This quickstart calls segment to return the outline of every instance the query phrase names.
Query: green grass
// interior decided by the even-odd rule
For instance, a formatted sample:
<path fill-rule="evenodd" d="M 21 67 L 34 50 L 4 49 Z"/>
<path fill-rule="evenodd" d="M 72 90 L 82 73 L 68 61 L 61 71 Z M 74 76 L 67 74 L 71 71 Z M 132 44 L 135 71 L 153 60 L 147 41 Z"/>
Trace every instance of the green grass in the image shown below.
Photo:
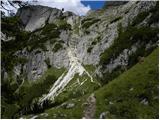
<path fill-rule="evenodd" d="M 73 119 L 78 118 L 76 119 L 81 119 L 84 113 L 83 114 L 84 107 L 85 107 L 83 103 L 85 103 L 87 98 L 90 95 L 88 94 L 86 95 L 85 96 L 74 99 L 69 99 L 71 100 L 66 101 L 66 103 L 73 103 L 76 105 L 72 108 L 68 108 L 70 109 L 65 108 L 65 106 L 60 106 L 56 108 L 53 108 L 47 109 L 42 113 L 47 113 L 48 115 L 47 117 L 43 115 L 39 114 L 37 114 L 38 117 L 36 118 L 41 119 L 45 119 L 43 118 L 50 119 L 71 119 L 71 118 Z M 31 118 L 32 115 L 31 114 L 30 115 L 22 116 L 25 118 L 29 118 L 27 119 Z"/>
<path fill-rule="evenodd" d="M 62 107 L 49 109 L 44 112 L 49 114 L 48 115 L 46 118 L 51 119 L 57 119 L 55 118 L 60 119 L 71 119 L 75 118 L 80 119 L 82 117 L 83 113 L 83 107 L 85 107 L 81 104 L 83 103 L 85 99 L 84 98 L 82 99 L 83 98 L 78 98 L 74 100 L 70 100 L 66 102 L 69 103 L 73 103 L 76 105 L 72 108 L 68 109 Z M 44 117 L 39 117 L 42 118 Z"/>
<path fill-rule="evenodd" d="M 123 118 L 121 119 L 130 118 L 151 118 L 149 119 L 158 118 L 158 105 L 159 107 L 158 100 L 158 74 L 159 76 L 158 67 L 158 48 L 157 48 L 146 58 L 145 58 L 143 63 L 138 63 L 133 67 L 129 70 L 117 78 L 110 82 L 102 88 L 95 92 L 96 94 L 97 101 L 96 114 L 96 118 L 98 118 L 100 114 L 100 113 L 105 112 L 107 111 L 108 113 L 106 118 Z M 140 102 L 145 99 L 148 101 L 148 105 L 144 105 L 144 104 Z M 109 104 L 109 102 L 111 102 L 114 104 Z"/>
<path fill-rule="evenodd" d="M 84 108 L 84 104 L 89 95 L 94 91 L 95 91 L 96 99 L 97 100 L 96 105 L 96 111 L 95 118 L 99 118 L 100 114 L 103 112 L 107 112 L 107 114 L 106 118 L 114 118 L 118 119 L 119 118 L 123 119 L 128 118 L 158 118 L 158 84 L 158 48 L 156 48 L 149 56 L 145 58 L 143 63 L 138 63 L 133 67 L 126 72 L 121 75 L 101 88 L 96 90 L 96 89 L 91 90 L 90 85 L 91 87 L 91 83 L 87 83 L 80 89 L 81 93 L 83 90 L 87 90 L 87 86 L 89 88 L 90 92 L 86 93 L 85 95 L 73 97 L 74 96 L 70 97 L 64 101 L 62 101 L 55 107 L 47 109 L 42 113 L 48 113 L 48 116 L 44 116 L 40 114 L 37 114 L 39 119 L 40 118 L 51 118 L 60 119 L 65 118 L 72 119 L 70 118 L 78 119 L 82 118 L 84 113 L 83 114 Z M 58 106 L 61 104 L 65 102 L 68 103 L 73 103 L 76 105 L 72 108 L 68 109 L 63 106 Z M 89 65 L 88 65 L 84 67 L 88 70 L 93 71 L 93 66 Z M 140 102 L 145 99 L 148 101 L 148 106 Z M 80 76 L 76 75 L 73 80 L 72 83 Z M 32 115 L 29 115 L 23 116 L 27 118 Z M 76 88 L 74 88 L 70 91 L 76 91 Z M 69 91 L 65 91 L 66 95 Z M 112 102 L 114 104 L 109 104 L 109 102 L 111 103 Z M 72 85 L 70 83 L 68 86 Z M 60 96 L 58 97 L 60 101 Z"/>
<path fill-rule="evenodd" d="M 17 90 L 18 86 L 12 82 L 9 82 L 15 80 L 10 80 L 7 84 L 3 83 L 2 90 L 3 103 L 6 103 L 4 104 L 3 105 L 2 118 L 15 118 L 19 116 L 20 115 L 19 110 L 23 111 L 23 114 L 34 113 L 38 112 L 42 112 L 41 109 L 42 108 L 35 108 L 37 104 L 37 98 L 41 97 L 43 94 L 47 94 L 53 84 L 58 78 L 65 70 L 66 69 L 59 69 L 55 68 L 51 67 L 53 68 L 48 69 L 40 79 L 36 80 L 36 82 L 34 81 L 25 80 L 22 86 L 18 89 Z M 12 108 L 16 105 L 17 106 L 13 111 L 13 112 L 8 111 L 8 108 Z M 35 109 L 31 110 L 30 108 L 31 106 L 35 106 L 33 108 Z"/>
<path fill-rule="evenodd" d="M 55 99 L 54 103 L 55 105 L 59 105 L 68 100 L 72 98 L 77 98 L 85 95 L 86 94 L 90 93 L 99 88 L 100 86 L 99 87 L 98 83 L 95 78 L 93 78 L 95 82 L 93 84 L 90 80 L 90 76 L 89 78 L 86 74 L 84 74 L 81 76 L 80 77 L 77 73 L 74 77 L 69 83 L 61 94 Z M 82 85 L 79 85 L 77 82 L 77 79 L 79 79 L 80 83 L 84 82 L 84 81 L 86 82 Z M 78 86 L 73 86 L 73 84 L 74 84 L 77 83 L 77 85 Z M 92 67 L 88 68 L 91 69 L 91 68 Z M 91 74 L 91 71 L 90 72 Z"/>
<path fill-rule="evenodd" d="M 91 65 L 84 65 L 84 67 L 91 75 L 95 72 L 96 68 L 95 66 Z"/>

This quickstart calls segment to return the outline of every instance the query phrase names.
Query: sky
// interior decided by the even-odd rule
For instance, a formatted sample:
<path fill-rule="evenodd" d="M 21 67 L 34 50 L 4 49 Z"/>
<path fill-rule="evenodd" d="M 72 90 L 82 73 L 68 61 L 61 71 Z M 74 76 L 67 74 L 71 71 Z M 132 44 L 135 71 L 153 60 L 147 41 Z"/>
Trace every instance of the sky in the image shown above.
<path fill-rule="evenodd" d="M 100 0 L 102 1 L 100 1 L 96 0 L 98 1 L 92 0 L 94 1 L 82 0 L 84 1 L 79 0 L 35 0 L 37 1 L 38 2 L 34 2 L 32 1 L 36 1 L 34 0 L 22 0 L 25 1 L 29 1 L 30 4 L 37 5 L 41 5 L 50 7 L 55 8 L 62 9 L 63 7 L 65 11 L 69 11 L 73 12 L 78 15 L 82 15 L 80 16 L 86 15 L 87 12 L 92 9 L 94 10 L 97 9 L 102 8 L 103 5 L 105 1 Z M 11 9 L 13 9 L 14 12 L 18 11 L 14 8 L 10 6 L 9 7 L 9 3 L 7 6 L 7 0 L 2 0 L 5 1 L 6 1 L 6 6 L 4 7 Z"/>
<path fill-rule="evenodd" d="M 86 1 L 82 1 L 80 2 L 86 6 L 89 5 L 91 9 L 96 10 L 102 8 L 104 4 L 106 1 L 88 1 L 84 0 Z"/>

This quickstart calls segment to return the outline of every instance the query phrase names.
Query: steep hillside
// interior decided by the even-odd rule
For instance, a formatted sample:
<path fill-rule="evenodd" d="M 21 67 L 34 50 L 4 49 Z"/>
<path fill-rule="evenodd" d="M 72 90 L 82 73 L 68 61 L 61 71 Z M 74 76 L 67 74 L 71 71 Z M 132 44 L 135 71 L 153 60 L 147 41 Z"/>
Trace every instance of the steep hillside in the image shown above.
<path fill-rule="evenodd" d="M 158 118 L 159 104 L 159 94 L 158 96 L 159 90 L 158 84 L 159 82 L 159 65 L 158 61 L 159 57 L 159 51 L 157 47 L 151 54 L 142 61 L 138 63 L 130 69 L 112 81 L 108 84 L 101 88 L 97 91 L 95 92 L 97 100 L 96 115 L 96 117 L 107 118 L 129 118 L 127 119 L 133 118 L 140 119 L 144 118 L 149 119 L 147 118 L 153 119 Z"/>
<path fill-rule="evenodd" d="M 1 53 L 2 62 L 1 70 L 2 94 L 1 98 L 2 102 L 2 118 L 18 118 L 22 117 L 35 118 L 99 118 L 157 118 L 157 110 L 158 92 L 154 88 L 158 83 L 157 79 L 158 70 L 155 66 L 158 62 L 152 52 L 158 46 L 159 22 L 159 2 L 155 1 L 132 1 L 128 2 L 108 2 L 103 9 L 95 11 L 91 11 L 85 16 L 78 16 L 71 12 L 64 12 L 58 9 L 41 6 L 28 6 L 20 8 L 15 16 L 2 18 L 1 45 L 2 46 Z M 145 94 L 153 88 L 153 93 L 149 94 Z M 128 90 L 135 92 L 131 95 Z M 146 80 L 150 77 L 150 82 Z M 129 107 L 132 111 L 127 111 Z M 131 83 L 135 80 L 135 84 Z M 155 108 L 152 112 L 149 111 Z M 118 91 L 118 89 L 125 89 Z M 125 115 L 121 113 L 126 112 Z"/>
<path fill-rule="evenodd" d="M 156 119 L 158 118 L 158 114 L 159 98 L 158 94 L 159 90 L 158 83 L 159 82 L 158 78 L 159 74 L 158 69 L 158 65 L 159 51 L 157 47 L 154 51 L 141 62 L 138 63 L 130 69 L 115 79 L 110 82 L 110 83 L 95 91 L 93 94 L 95 94 L 96 103 L 95 114 L 93 118 L 102 118 L 100 119 L 109 118 L 115 118 L 128 119 L 133 118 L 137 119 L 148 118 Z M 33 118 L 31 117 L 40 118 L 82 118 L 85 114 L 85 108 L 87 105 L 87 101 L 89 97 L 89 95 L 84 95 L 86 96 L 70 100 L 55 108 L 48 109 L 43 112 L 43 113 L 35 115 L 31 114 L 27 116 L 22 116 L 25 118 Z M 93 112 L 94 110 L 90 111 Z"/>

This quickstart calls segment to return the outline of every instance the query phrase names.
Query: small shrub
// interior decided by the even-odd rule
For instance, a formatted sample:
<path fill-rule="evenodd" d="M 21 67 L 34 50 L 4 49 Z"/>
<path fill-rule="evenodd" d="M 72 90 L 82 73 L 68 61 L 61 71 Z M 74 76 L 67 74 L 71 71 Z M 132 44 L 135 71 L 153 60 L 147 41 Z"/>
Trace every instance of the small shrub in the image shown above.
<path fill-rule="evenodd" d="M 94 41 L 90 44 L 92 45 L 96 45 L 97 43 L 97 41 Z"/>
<path fill-rule="evenodd" d="M 108 72 L 108 71 L 104 73 L 103 72 L 103 77 L 104 78 L 100 79 L 100 81 L 102 84 L 103 85 L 107 84 L 110 80 L 111 81 L 121 74 L 123 74 L 121 73 L 125 70 L 121 68 L 123 67 L 119 66 L 111 72 Z"/>
<path fill-rule="evenodd" d="M 81 24 L 83 24 L 88 21 L 95 19 L 93 18 L 85 18 L 87 19 L 83 19 L 81 22 Z"/>
<path fill-rule="evenodd" d="M 93 48 L 92 46 L 88 48 L 87 51 L 88 53 L 92 53 L 91 52 Z"/>
<path fill-rule="evenodd" d="M 54 52 L 56 52 L 60 49 L 63 48 L 62 44 L 58 43 L 56 43 L 53 49 Z"/>
<path fill-rule="evenodd" d="M 19 57 L 17 60 L 18 65 L 20 62 L 20 64 L 24 64 L 29 61 L 28 60 L 28 59 L 24 57 Z"/>
<path fill-rule="evenodd" d="M 121 15 L 120 17 L 118 17 L 111 21 L 110 24 L 114 23 L 120 20 L 121 19 L 122 19 Z"/>
<path fill-rule="evenodd" d="M 56 24 L 57 24 L 59 30 L 71 30 L 71 25 L 66 22 L 68 21 L 64 20 L 57 20 Z"/>
<path fill-rule="evenodd" d="M 48 57 L 45 61 L 45 63 L 46 63 L 48 68 L 51 68 L 50 59 Z"/>
<path fill-rule="evenodd" d="M 143 13 L 139 13 L 135 19 L 133 20 L 132 25 L 134 26 L 142 22 L 149 14 L 149 12 L 141 12 Z"/>
<path fill-rule="evenodd" d="M 157 0 L 156 6 L 151 9 L 150 11 L 152 14 L 148 22 L 150 26 L 152 23 L 158 23 L 159 21 L 159 4 Z"/>
<path fill-rule="evenodd" d="M 57 26 L 56 25 L 52 23 L 53 24 L 46 24 L 44 28 L 43 29 L 42 33 L 40 33 L 45 35 L 51 32 L 52 31 L 56 30 Z"/>
<path fill-rule="evenodd" d="M 86 28 L 88 28 L 93 24 L 101 20 L 99 19 L 95 19 L 87 21 L 82 24 L 82 28 L 88 29 Z"/>
<path fill-rule="evenodd" d="M 95 45 L 101 40 L 101 36 L 97 36 L 93 42 L 92 41 L 91 45 Z"/>

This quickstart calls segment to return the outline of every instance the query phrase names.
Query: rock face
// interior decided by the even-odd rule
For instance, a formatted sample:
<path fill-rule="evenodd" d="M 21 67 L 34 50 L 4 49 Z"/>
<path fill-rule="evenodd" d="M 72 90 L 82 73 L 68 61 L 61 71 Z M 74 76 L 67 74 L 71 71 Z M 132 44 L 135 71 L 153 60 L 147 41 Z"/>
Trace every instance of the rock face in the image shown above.
<path fill-rule="evenodd" d="M 111 6 L 116 6 L 123 5 L 129 2 L 127 1 L 107 1 L 106 3 L 106 7 Z"/>
<path fill-rule="evenodd" d="M 35 49 L 30 52 L 25 48 L 16 52 L 15 55 L 25 57 L 28 59 L 28 62 L 20 67 L 20 65 L 15 66 L 13 70 L 20 71 L 15 73 L 15 76 L 19 76 L 22 68 L 29 80 L 35 80 L 41 77 L 47 69 L 46 59 L 49 59 L 49 64 L 54 67 L 59 68 L 65 67 L 63 68 L 69 69 L 69 58 L 66 49 L 68 46 L 75 50 L 75 55 L 80 62 L 84 65 L 92 65 L 97 67 L 96 71 L 100 76 L 101 63 L 100 65 L 101 54 L 113 44 L 114 44 L 114 40 L 118 37 L 118 31 L 120 23 L 124 29 L 135 19 L 138 14 L 144 12 L 148 11 L 156 6 L 156 2 L 137 2 L 133 1 L 127 2 L 117 2 L 109 1 L 106 6 L 115 6 L 103 11 L 95 11 L 90 13 L 85 16 L 76 16 L 74 13 L 68 12 L 63 13 L 62 11 L 55 8 L 51 8 L 42 6 L 30 6 L 22 8 L 18 10 L 17 14 L 20 18 L 26 31 L 31 31 L 31 32 L 36 30 L 35 34 L 39 35 L 40 39 L 44 37 L 42 34 L 43 28 L 46 24 L 53 24 L 57 25 L 60 29 L 58 30 L 60 33 L 58 37 L 56 38 L 50 38 L 44 42 L 44 46 L 47 47 L 45 51 L 41 49 Z M 105 65 L 107 71 L 111 72 L 119 66 L 126 66 L 128 63 L 129 56 L 135 52 L 139 44 L 140 43 L 134 43 L 131 48 L 125 49 L 114 59 L 112 59 L 109 63 Z M 146 21 L 149 19 L 152 14 L 151 12 L 139 24 L 141 26 L 149 26 Z M 60 49 L 53 51 L 59 43 L 61 44 Z M 158 26 L 157 22 L 150 25 L 151 26 L 156 27 Z M 68 28 L 65 25 L 71 26 L 70 30 L 65 28 Z M 53 39 L 58 42 L 51 42 Z M 151 42 L 150 45 L 156 44 Z"/>
<path fill-rule="evenodd" d="M 46 22 L 51 23 L 55 19 L 61 16 L 62 12 L 61 10 L 54 8 L 47 7 L 38 5 L 39 6 L 30 6 L 24 7 L 19 9 L 17 13 L 17 17 L 18 15 L 22 21 L 26 31 L 31 31 L 31 32 L 37 29 L 41 28 L 45 26 Z"/>

